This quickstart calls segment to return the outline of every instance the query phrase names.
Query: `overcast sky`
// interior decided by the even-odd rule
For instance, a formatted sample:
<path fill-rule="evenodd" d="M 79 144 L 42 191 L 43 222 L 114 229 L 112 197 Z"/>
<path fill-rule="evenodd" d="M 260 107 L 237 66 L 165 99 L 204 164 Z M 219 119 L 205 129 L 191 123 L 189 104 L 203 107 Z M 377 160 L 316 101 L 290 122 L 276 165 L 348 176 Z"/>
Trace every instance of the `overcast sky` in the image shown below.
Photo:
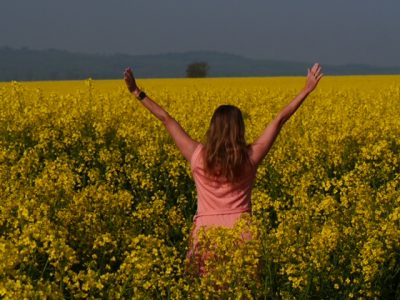
<path fill-rule="evenodd" d="M 196 50 L 213 50 L 237 54 L 252 58 L 278 59 L 311 62 L 317 61 L 324 64 L 365 63 L 384 66 L 400 66 L 400 0 L 337 0 L 333 1 L 319 0 L 279 0 L 273 1 L 263 0 L 157 0 L 79 0 L 10 0 L 0 3 L 0 46 L 20 47 L 24 46 L 36 49 L 52 48 L 91 53 L 109 53 L 150 54 Z"/>

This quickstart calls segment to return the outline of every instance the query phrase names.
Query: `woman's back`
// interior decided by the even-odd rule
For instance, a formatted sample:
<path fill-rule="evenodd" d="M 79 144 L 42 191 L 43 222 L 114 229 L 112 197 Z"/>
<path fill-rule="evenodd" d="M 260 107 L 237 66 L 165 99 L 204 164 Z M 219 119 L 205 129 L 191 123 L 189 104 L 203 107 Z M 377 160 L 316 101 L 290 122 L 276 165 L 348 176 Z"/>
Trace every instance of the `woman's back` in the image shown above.
<path fill-rule="evenodd" d="M 251 212 L 251 192 L 256 175 L 256 166 L 252 164 L 244 166 L 241 180 L 234 184 L 222 179 L 213 179 L 205 172 L 202 152 L 205 146 L 199 143 L 194 152 L 190 161 L 193 177 L 196 185 L 198 200 L 198 208 L 195 217 L 195 222 L 200 218 L 205 222 L 209 216 L 225 215 L 232 214 L 236 218 L 239 213 L 246 212 Z M 222 220 L 213 224 L 222 226 L 231 225 L 232 221 L 227 224 Z"/>

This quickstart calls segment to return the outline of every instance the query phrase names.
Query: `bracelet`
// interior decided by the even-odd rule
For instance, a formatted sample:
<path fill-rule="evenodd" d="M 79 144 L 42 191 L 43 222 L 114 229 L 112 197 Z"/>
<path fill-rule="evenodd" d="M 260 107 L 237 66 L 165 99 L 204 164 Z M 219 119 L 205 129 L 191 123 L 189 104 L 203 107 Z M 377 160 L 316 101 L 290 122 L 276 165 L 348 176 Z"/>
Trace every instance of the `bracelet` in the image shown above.
<path fill-rule="evenodd" d="M 142 101 L 146 96 L 145 92 L 139 90 L 139 91 L 138 95 L 137 93 L 134 93 L 135 97 L 139 100 Z"/>
<path fill-rule="evenodd" d="M 141 101 L 146 97 L 145 91 L 144 93 L 142 90 L 136 98 Z"/>

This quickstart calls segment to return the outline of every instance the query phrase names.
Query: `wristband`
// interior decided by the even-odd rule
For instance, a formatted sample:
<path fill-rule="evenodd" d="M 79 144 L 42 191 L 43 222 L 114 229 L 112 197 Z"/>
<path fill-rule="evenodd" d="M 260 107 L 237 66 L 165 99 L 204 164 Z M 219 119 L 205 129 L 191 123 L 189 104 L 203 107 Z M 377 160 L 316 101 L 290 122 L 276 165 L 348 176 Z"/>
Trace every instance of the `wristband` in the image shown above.
<path fill-rule="evenodd" d="M 146 94 L 142 91 L 140 89 L 136 89 L 133 93 L 134 95 L 137 99 L 142 101 L 146 96 Z"/>
<path fill-rule="evenodd" d="M 136 97 L 138 100 L 142 101 L 146 96 L 145 92 L 141 91 Z"/>

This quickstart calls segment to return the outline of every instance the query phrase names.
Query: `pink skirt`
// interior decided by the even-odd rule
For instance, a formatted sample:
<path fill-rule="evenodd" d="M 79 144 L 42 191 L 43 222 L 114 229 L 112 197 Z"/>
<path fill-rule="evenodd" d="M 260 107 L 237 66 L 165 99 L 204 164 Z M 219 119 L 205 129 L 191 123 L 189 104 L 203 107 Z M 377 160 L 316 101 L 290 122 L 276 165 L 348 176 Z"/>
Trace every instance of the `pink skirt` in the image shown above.
<path fill-rule="evenodd" d="M 242 212 L 234 213 L 214 214 L 210 215 L 195 215 L 193 225 L 191 231 L 191 235 L 190 239 L 189 250 L 186 257 L 191 265 L 196 267 L 198 275 L 202 276 L 205 275 L 205 262 L 210 255 L 210 253 L 199 253 L 197 245 L 198 243 L 198 232 L 203 226 L 205 230 L 206 229 L 211 227 L 218 226 L 228 228 L 233 228 L 235 224 L 239 219 L 245 211 Z M 243 240 L 249 240 L 252 238 L 250 232 L 243 232 L 242 235 Z"/>

